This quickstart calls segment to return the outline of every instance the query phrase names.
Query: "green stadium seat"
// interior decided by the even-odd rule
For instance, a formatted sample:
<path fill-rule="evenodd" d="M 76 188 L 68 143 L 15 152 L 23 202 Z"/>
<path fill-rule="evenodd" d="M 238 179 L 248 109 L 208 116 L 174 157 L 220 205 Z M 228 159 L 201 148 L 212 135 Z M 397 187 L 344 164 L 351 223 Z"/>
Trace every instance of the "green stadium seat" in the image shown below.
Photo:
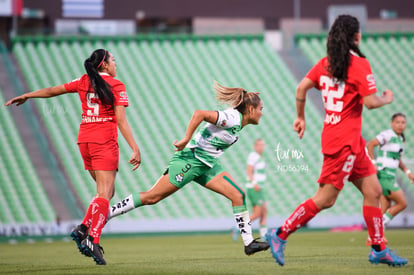
<path fill-rule="evenodd" d="M 0 108 L 0 115 L 2 118 L 0 121 L 0 126 L 2 130 L 0 133 L 0 171 L 2 171 L 2 178 L 0 186 L 0 221 L 2 224 L 13 223 L 17 224 L 31 222 L 52 222 L 55 216 L 55 212 L 51 205 L 32 163 L 20 136 L 19 135 L 11 114 L 7 108 Z M 5 99 L 0 90 L 0 101 L 5 103 Z"/>

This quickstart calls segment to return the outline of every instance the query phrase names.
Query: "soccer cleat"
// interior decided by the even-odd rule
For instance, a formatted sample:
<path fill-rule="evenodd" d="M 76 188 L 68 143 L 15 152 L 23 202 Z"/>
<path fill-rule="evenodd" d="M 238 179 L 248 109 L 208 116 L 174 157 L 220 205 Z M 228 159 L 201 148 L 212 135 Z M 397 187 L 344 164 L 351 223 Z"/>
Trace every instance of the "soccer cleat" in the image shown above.
<path fill-rule="evenodd" d="M 279 238 L 276 233 L 278 229 L 269 229 L 266 235 L 266 238 L 270 246 L 271 250 L 272 256 L 276 261 L 279 265 L 283 266 L 285 262 L 284 259 L 284 251 L 287 241 Z"/>
<path fill-rule="evenodd" d="M 369 261 L 373 264 L 377 264 L 382 263 L 387 264 L 391 266 L 403 266 L 407 264 L 408 260 L 404 258 L 400 257 L 393 252 L 387 247 L 387 248 L 379 252 L 378 252 L 373 249 L 372 248 L 369 257 Z"/>
<path fill-rule="evenodd" d="M 93 243 L 93 237 L 91 236 L 87 236 L 81 243 L 81 248 L 83 252 L 84 253 L 93 257 L 93 258 L 97 265 L 106 265 L 106 261 L 104 260 L 103 255 L 104 251 L 102 247 L 98 244 Z"/>
<path fill-rule="evenodd" d="M 264 251 L 268 249 L 269 249 L 269 245 L 266 241 L 264 242 L 257 241 L 257 239 L 254 239 L 249 245 L 245 246 L 245 254 L 250 256 L 257 252 Z"/>
<path fill-rule="evenodd" d="M 88 228 L 83 224 L 81 224 L 73 228 L 73 229 L 70 235 L 75 242 L 80 252 L 84 255 L 89 257 L 92 255 L 89 255 L 85 254 L 81 248 L 81 243 L 85 238 L 86 240 Z"/>

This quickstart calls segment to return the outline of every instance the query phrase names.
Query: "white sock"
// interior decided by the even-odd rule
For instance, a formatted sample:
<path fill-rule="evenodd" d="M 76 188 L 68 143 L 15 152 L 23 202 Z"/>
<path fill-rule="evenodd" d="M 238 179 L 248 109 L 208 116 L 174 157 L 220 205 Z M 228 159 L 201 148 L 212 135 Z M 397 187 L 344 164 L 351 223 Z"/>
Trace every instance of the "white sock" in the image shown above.
<path fill-rule="evenodd" d="M 393 216 L 392 216 L 387 212 L 383 214 L 383 227 L 385 228 L 386 225 L 392 220 Z"/>
<path fill-rule="evenodd" d="M 265 226 L 261 226 L 260 229 L 260 235 L 262 239 L 264 239 L 266 235 L 267 231 L 267 227 Z"/>
<path fill-rule="evenodd" d="M 110 219 L 128 212 L 134 209 L 135 208 L 132 194 L 131 194 L 119 202 L 111 206 L 108 212 L 108 215 L 107 220 L 111 220 Z"/>
<path fill-rule="evenodd" d="M 238 213 L 234 213 L 234 215 L 238 230 L 239 230 L 245 246 L 249 245 L 253 240 L 252 231 L 250 223 L 250 219 L 248 211 L 243 211 L 245 212 Z"/>

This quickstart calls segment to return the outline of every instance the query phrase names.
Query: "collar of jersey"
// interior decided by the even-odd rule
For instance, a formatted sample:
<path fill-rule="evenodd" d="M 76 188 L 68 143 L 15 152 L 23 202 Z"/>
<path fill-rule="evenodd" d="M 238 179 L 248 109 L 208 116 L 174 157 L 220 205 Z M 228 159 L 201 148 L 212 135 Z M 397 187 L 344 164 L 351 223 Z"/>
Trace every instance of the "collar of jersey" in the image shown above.
<path fill-rule="evenodd" d="M 100 76 L 101 75 L 111 76 L 107 73 L 103 72 L 99 72 Z"/>

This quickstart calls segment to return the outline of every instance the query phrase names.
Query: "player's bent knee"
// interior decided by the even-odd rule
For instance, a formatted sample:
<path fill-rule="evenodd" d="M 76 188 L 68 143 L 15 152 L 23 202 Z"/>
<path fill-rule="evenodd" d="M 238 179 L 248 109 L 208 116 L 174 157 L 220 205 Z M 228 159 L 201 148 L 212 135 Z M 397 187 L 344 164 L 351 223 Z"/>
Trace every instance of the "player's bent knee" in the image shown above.
<path fill-rule="evenodd" d="M 335 202 L 336 202 L 336 198 L 334 199 L 330 199 L 323 202 L 320 206 L 321 207 L 317 206 L 321 209 L 320 210 L 332 208 L 330 207 L 334 206 Z"/>
<path fill-rule="evenodd" d="M 234 192 L 230 198 L 234 206 L 235 205 L 244 205 L 245 197 L 243 193 L 238 192 Z"/>
<path fill-rule="evenodd" d="M 401 202 L 399 204 L 401 211 L 407 208 L 407 202 L 405 201 Z"/>

